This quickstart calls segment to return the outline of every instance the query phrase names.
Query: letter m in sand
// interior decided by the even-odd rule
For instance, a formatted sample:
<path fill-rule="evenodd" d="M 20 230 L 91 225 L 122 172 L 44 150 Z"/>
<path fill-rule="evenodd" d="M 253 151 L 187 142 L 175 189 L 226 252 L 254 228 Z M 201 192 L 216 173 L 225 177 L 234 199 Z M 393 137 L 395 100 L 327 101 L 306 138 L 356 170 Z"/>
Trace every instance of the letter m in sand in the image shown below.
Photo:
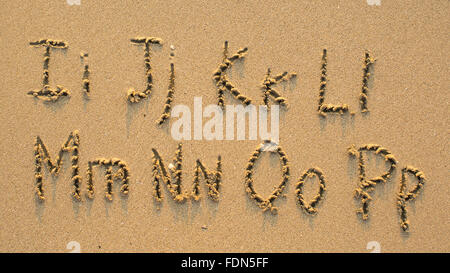
<path fill-rule="evenodd" d="M 79 168 L 78 164 L 79 156 L 79 133 L 75 129 L 69 136 L 66 142 L 62 146 L 57 156 L 55 161 L 52 160 L 47 148 L 39 136 L 36 137 L 36 141 L 34 146 L 35 162 L 35 186 L 37 197 L 41 200 L 45 200 L 43 185 L 43 176 L 42 172 L 43 160 L 46 164 L 50 172 L 54 175 L 58 175 L 62 164 L 62 156 L 66 153 L 71 153 L 72 177 L 71 179 L 74 187 L 72 195 L 75 199 L 80 200 L 80 191 L 81 177 L 79 174 Z"/>

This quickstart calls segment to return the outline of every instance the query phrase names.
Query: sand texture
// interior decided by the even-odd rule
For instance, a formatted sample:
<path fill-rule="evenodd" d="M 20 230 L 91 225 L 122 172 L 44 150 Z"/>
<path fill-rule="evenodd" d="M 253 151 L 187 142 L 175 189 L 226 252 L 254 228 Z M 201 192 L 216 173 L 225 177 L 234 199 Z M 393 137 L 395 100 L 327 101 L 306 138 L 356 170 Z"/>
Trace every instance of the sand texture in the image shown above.
<path fill-rule="evenodd" d="M 69 5 L 64 1 L 10 1 L 2 1 L 0 47 L 1 64 L 0 135 L 0 252 L 70 252 L 66 247 L 70 241 L 78 241 L 83 252 L 370 252 L 365 248 L 370 240 L 379 242 L 382 252 L 450 252 L 449 175 L 449 47 L 450 2 L 446 0 L 414 1 L 382 1 L 381 6 L 370 6 L 365 0 L 349 1 L 98 1 L 81 0 L 81 5 Z M 289 106 L 280 111 L 280 144 L 289 162 L 289 178 L 282 193 L 273 202 L 279 214 L 272 214 L 270 205 L 265 213 L 247 194 L 245 172 L 252 156 L 261 140 L 221 141 L 182 141 L 182 191 L 192 191 L 194 171 L 198 171 L 200 200 L 177 203 L 164 185 L 161 190 L 164 198 L 160 204 L 155 201 L 152 174 L 152 148 L 156 149 L 166 165 L 173 159 L 178 143 L 170 136 L 171 117 L 161 127 L 156 124 L 167 102 L 193 107 L 194 96 L 201 96 L 204 106 L 217 103 L 217 92 L 212 74 L 222 61 L 224 41 L 229 42 L 229 55 L 248 46 L 246 59 L 236 61 L 228 75 L 234 84 L 257 105 L 263 104 L 262 84 L 270 67 L 273 76 L 284 71 L 295 73 L 297 78 L 275 85 Z M 367 221 L 355 212 L 362 206 L 361 199 L 354 199 L 354 191 L 359 188 L 358 153 L 352 157 L 347 150 L 353 143 L 356 149 L 368 144 L 377 144 L 389 150 L 398 164 L 386 183 L 377 183 L 370 195 Z M 52 177 L 45 163 L 42 168 L 42 183 L 46 200 L 39 202 L 35 188 L 35 140 L 39 135 L 53 160 L 70 134 L 77 130 L 79 138 L 77 159 L 64 154 L 58 176 Z M 282 153 L 260 153 L 252 169 L 253 187 L 264 198 L 269 197 L 282 180 Z M 57 84 L 70 91 L 70 97 L 61 96 L 56 102 L 45 102 L 27 94 L 31 90 L 41 90 L 45 47 L 31 47 L 30 42 L 50 38 L 68 42 L 68 49 L 50 49 L 49 84 L 54 89 Z M 402 231 L 397 203 L 402 171 L 408 165 L 419 169 L 427 179 L 415 199 L 406 203 L 409 232 Z M 144 44 L 133 44 L 129 39 L 149 36 L 162 38 L 163 46 L 151 44 L 152 95 L 135 104 L 127 101 L 127 90 L 144 91 L 147 85 L 144 62 Z M 320 117 L 318 109 L 322 53 L 327 48 L 327 87 L 324 104 L 347 104 L 349 110 Z M 209 198 L 201 167 L 196 167 L 196 159 L 213 174 L 220 154 L 222 167 L 219 201 Z M 359 98 L 361 91 L 366 50 L 375 60 L 367 87 L 367 113 L 361 113 Z M 364 154 L 367 177 L 380 176 L 390 164 L 374 152 Z M 129 170 L 129 178 L 111 185 L 112 201 L 105 198 L 106 175 L 122 178 Z M 167 99 L 171 60 L 176 66 L 173 98 Z M 93 199 L 88 198 L 87 168 L 92 163 Z M 224 93 L 225 104 L 241 104 L 228 92 Z M 408 173 L 405 192 L 418 182 Z M 319 169 L 312 180 L 302 175 L 311 168 Z M 323 175 L 325 191 L 319 196 L 318 177 Z M 74 197 L 74 183 L 80 183 L 79 202 Z M 298 194 L 302 194 L 303 206 L 297 204 Z M 171 45 L 175 47 L 175 56 L 170 59 Z M 82 181 L 71 178 L 79 172 Z M 78 171 L 70 167 L 75 161 Z M 129 193 L 122 198 L 120 191 Z"/>

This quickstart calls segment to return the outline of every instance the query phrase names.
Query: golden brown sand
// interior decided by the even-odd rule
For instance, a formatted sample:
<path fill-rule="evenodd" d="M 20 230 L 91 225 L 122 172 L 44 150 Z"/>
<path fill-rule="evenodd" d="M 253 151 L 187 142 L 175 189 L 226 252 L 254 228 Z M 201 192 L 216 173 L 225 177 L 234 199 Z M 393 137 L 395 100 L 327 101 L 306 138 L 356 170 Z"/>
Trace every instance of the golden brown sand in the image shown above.
<path fill-rule="evenodd" d="M 0 136 L 1 142 L 0 187 L 0 252 L 67 252 L 66 245 L 72 241 L 80 242 L 81 252 L 100 251 L 174 252 L 179 251 L 222 252 L 227 251 L 250 252 L 365 252 L 368 241 L 379 241 L 382 252 L 450 251 L 449 198 L 448 174 L 449 150 L 448 34 L 450 4 L 447 0 L 421 1 L 382 1 L 382 6 L 369 6 L 366 1 L 236 1 L 117 1 L 82 1 L 80 6 L 70 6 L 64 1 L 4 1 L 1 10 L 1 64 Z M 248 160 L 261 141 L 183 141 L 182 189 L 190 193 L 197 159 L 212 172 L 220 154 L 222 164 L 219 203 L 207 198 L 208 186 L 200 182 L 201 200 L 176 203 L 163 183 L 161 190 L 165 197 L 159 205 L 154 201 L 152 171 L 153 147 L 168 165 L 178 144 L 170 135 L 171 117 L 161 127 L 155 124 L 165 106 L 170 73 L 170 44 L 176 47 L 176 88 L 171 105 L 185 104 L 192 108 L 194 96 L 203 96 L 203 105 L 218 104 L 218 87 L 210 76 L 223 60 L 223 41 L 229 41 L 229 56 L 248 46 L 244 60 L 235 60 L 225 79 L 221 76 L 224 104 L 242 104 L 229 91 L 235 88 L 257 105 L 264 104 L 260 84 L 268 70 L 296 72 L 296 79 L 275 86 L 290 107 L 281 110 L 280 143 L 289 161 L 290 175 L 282 194 L 274 202 L 279 214 L 264 213 L 246 193 L 245 172 Z M 361 207 L 361 199 L 353 197 L 360 184 L 357 157 L 349 157 L 347 148 L 353 144 L 358 148 L 374 142 L 389 150 L 399 163 L 385 183 L 377 183 L 372 192 L 366 221 L 354 212 Z M 80 201 L 74 200 L 73 158 L 64 152 L 59 173 L 53 179 L 46 166 L 42 168 L 45 202 L 38 201 L 36 195 L 34 144 L 39 135 L 53 160 L 71 132 L 79 131 L 79 151 L 76 164 L 82 177 Z M 312 167 L 320 168 L 326 178 L 326 190 L 316 208 L 319 212 L 310 216 L 298 203 L 296 185 L 303 173 Z M 253 185 L 256 192 L 266 199 L 280 183 L 282 172 L 278 153 L 263 152 L 253 168 Z M 43 88 L 43 46 L 31 47 L 29 43 L 45 38 L 61 40 L 70 44 L 67 49 L 51 48 L 48 69 L 50 89 L 70 91 L 70 96 L 63 96 L 52 102 L 44 102 L 26 93 Z M 163 46 L 151 46 L 152 93 L 138 103 L 127 103 L 127 90 L 148 88 L 141 44 L 137 46 L 129 42 L 136 37 L 162 37 Z M 346 105 L 354 115 L 330 113 L 324 118 L 317 114 L 323 48 L 327 51 L 325 104 Z M 128 197 L 119 194 L 123 183 L 112 183 L 112 202 L 103 193 L 116 177 L 120 182 L 124 175 L 108 161 L 114 158 L 126 162 L 130 175 Z M 367 178 L 379 177 L 389 167 L 381 156 L 368 152 L 363 155 Z M 87 186 L 86 173 L 88 162 L 104 159 L 110 163 L 95 167 L 92 176 L 95 192 L 93 200 L 86 198 Z M 313 200 L 319 191 L 319 181 L 317 176 L 301 185 L 304 201 Z M 85 66 L 80 64 L 80 52 L 89 52 L 89 100 L 84 99 Z M 426 175 L 425 183 L 415 198 L 418 171 Z M 408 233 L 402 230 L 400 212 L 404 204 L 407 211 L 403 223 L 409 223 Z M 360 93 L 367 95 L 367 113 L 361 114 Z M 377 58 L 367 75 L 364 69 L 370 58 Z"/>

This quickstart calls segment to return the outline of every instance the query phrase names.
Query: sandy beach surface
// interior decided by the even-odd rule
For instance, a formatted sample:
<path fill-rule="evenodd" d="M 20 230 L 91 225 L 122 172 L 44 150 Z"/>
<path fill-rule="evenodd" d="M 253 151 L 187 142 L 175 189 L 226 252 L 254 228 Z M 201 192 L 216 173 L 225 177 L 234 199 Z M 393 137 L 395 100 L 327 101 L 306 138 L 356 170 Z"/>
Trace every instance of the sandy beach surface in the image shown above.
<path fill-rule="evenodd" d="M 382 1 L 380 6 L 368 5 L 367 1 L 106 1 L 82 0 L 80 5 L 70 5 L 65 1 L 38 1 L 4 1 L 1 8 L 0 65 L 1 96 L 0 103 L 0 252 L 70 252 L 67 246 L 70 241 L 78 242 L 81 252 L 370 252 L 366 248 L 370 241 L 378 241 L 382 252 L 449 252 L 449 164 L 449 45 L 448 40 L 450 3 L 446 1 Z M 191 190 L 195 161 L 200 158 L 208 168 L 214 168 L 218 154 L 223 158 L 223 180 L 219 203 L 207 199 L 205 184 L 201 182 L 202 201 L 177 204 L 164 187 L 164 199 L 159 211 L 153 198 L 152 148 L 156 148 L 167 163 L 172 159 L 178 142 L 171 137 L 170 127 L 174 120 L 160 128 L 155 123 L 163 108 L 169 81 L 169 62 L 170 44 L 175 46 L 176 90 L 173 105 L 184 104 L 192 109 L 194 97 L 202 97 L 203 105 L 217 104 L 217 92 L 211 76 L 222 59 L 223 44 L 227 39 L 231 54 L 243 47 L 248 47 L 247 57 L 233 66 L 229 78 L 258 105 L 262 103 L 261 83 L 269 66 L 275 74 L 285 71 L 298 73 L 297 80 L 277 86 L 290 105 L 280 113 L 280 143 L 289 158 L 291 176 L 284 192 L 274 203 L 279 209 L 278 215 L 263 212 L 245 193 L 244 172 L 249 158 L 261 140 L 221 141 L 183 141 L 183 189 Z M 369 220 L 364 221 L 355 213 L 362 203 L 352 195 L 358 184 L 357 161 L 348 157 L 347 148 L 352 144 L 360 146 L 371 143 L 379 144 L 389 149 L 399 162 L 397 170 L 387 184 L 376 185 L 369 211 Z M 70 159 L 66 154 L 59 176 L 54 177 L 44 168 L 45 202 L 36 201 L 33 147 L 37 136 L 41 137 L 53 158 L 73 130 L 79 130 L 80 142 L 81 203 L 72 198 Z M 92 201 L 86 198 L 86 168 L 89 161 L 100 157 L 111 158 L 116 157 L 127 162 L 131 172 L 130 191 L 127 199 L 120 196 L 118 183 L 114 184 L 114 199 L 111 203 L 104 198 L 104 169 L 95 169 L 94 180 L 96 195 Z M 49 67 L 51 86 L 63 85 L 72 95 L 54 103 L 47 103 L 27 95 L 29 90 L 41 88 L 44 47 L 30 47 L 29 42 L 43 38 L 61 39 L 69 43 L 68 50 L 52 49 Z M 321 167 L 326 177 L 327 190 L 315 216 L 306 215 L 296 202 L 295 186 L 302 173 L 311 167 Z M 402 168 L 408 165 L 419 168 L 426 175 L 426 184 L 415 200 L 407 204 L 410 233 L 402 232 L 396 202 Z M 143 47 L 131 44 L 130 37 L 151 36 L 163 38 L 164 45 L 152 47 L 154 86 L 151 97 L 134 106 L 126 102 L 126 91 L 131 87 L 141 90 L 145 87 Z M 255 189 L 266 198 L 280 181 L 281 173 L 278 157 L 264 153 L 255 168 Z M 347 103 L 355 115 L 330 114 L 324 119 L 317 114 L 321 57 L 323 48 L 328 49 L 328 82 L 325 102 L 330 103 Z M 358 98 L 361 88 L 364 51 L 369 50 L 376 60 L 369 88 L 368 114 L 360 114 Z M 79 58 L 82 51 L 89 53 L 91 92 L 89 101 L 84 98 L 82 86 L 83 65 Z M 367 163 L 368 176 L 378 176 L 386 166 L 381 158 L 370 154 Z M 304 193 L 307 201 L 317 193 L 318 185 L 315 180 L 304 185 Z M 227 104 L 240 104 L 228 92 L 225 97 Z M 417 182 L 409 177 L 408 189 Z"/>

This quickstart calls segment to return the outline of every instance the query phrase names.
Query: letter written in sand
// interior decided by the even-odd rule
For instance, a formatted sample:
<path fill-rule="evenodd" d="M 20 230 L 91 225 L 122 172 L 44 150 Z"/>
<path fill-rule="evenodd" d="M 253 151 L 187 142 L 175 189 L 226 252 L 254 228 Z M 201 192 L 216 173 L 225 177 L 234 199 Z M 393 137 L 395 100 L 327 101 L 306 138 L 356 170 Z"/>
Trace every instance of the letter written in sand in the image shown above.
<path fill-rule="evenodd" d="M 274 206 L 273 203 L 279 195 L 281 195 L 288 181 L 289 177 L 289 165 L 288 160 L 286 154 L 281 147 L 276 143 L 268 141 L 264 141 L 253 153 L 250 158 L 246 168 L 245 177 L 246 192 L 247 192 L 250 198 L 256 201 L 258 206 L 265 211 L 269 210 L 276 215 L 277 212 L 277 207 Z M 257 160 L 260 156 L 262 152 L 266 152 L 275 153 L 279 156 L 282 168 L 282 178 L 280 183 L 271 194 L 268 198 L 264 199 L 261 195 L 257 193 L 254 187 L 253 172 L 254 167 Z"/>

